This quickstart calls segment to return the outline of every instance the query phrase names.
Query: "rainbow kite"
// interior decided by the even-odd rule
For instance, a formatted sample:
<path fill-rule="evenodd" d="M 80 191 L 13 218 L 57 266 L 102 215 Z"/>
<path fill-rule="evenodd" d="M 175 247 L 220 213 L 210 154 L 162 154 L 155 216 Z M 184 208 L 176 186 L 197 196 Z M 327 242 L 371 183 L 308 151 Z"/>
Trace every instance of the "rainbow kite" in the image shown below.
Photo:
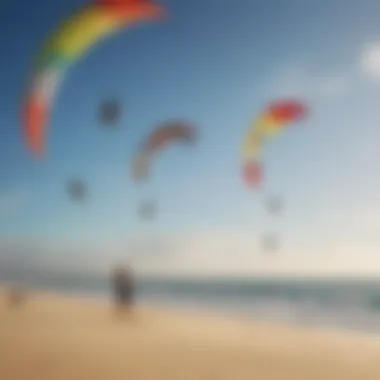
<path fill-rule="evenodd" d="M 156 19 L 163 15 L 163 8 L 149 0 L 97 0 L 95 3 L 85 6 L 63 23 L 48 39 L 37 56 L 37 61 L 33 71 L 31 84 L 29 88 L 23 110 L 23 116 L 24 132 L 27 144 L 32 153 L 40 157 L 44 154 L 45 148 L 44 133 L 54 98 L 68 68 L 77 60 L 90 51 L 97 43 L 121 29 L 148 19 Z"/>

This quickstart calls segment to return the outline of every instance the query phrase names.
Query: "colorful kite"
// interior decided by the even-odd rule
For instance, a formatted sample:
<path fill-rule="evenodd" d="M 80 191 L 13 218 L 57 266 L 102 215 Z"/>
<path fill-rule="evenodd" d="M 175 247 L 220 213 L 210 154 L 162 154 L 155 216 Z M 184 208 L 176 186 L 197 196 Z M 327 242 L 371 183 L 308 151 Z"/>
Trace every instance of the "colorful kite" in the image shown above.
<path fill-rule="evenodd" d="M 44 134 L 53 102 L 59 86 L 68 68 L 87 53 L 100 41 L 126 27 L 150 19 L 156 19 L 163 14 L 163 8 L 153 3 L 149 0 L 97 0 L 92 4 L 85 6 L 62 24 L 49 38 L 38 55 L 36 64 L 33 71 L 30 85 L 23 108 L 23 119 L 25 136 L 29 148 L 33 154 L 41 157 L 44 153 L 45 147 Z"/>
<path fill-rule="evenodd" d="M 195 127 L 186 123 L 179 121 L 172 121 L 159 126 L 147 137 L 132 164 L 132 175 L 135 180 L 141 180 L 149 178 L 149 170 L 153 160 L 156 155 L 165 148 L 174 142 L 192 143 L 196 141 L 197 137 Z"/>
<path fill-rule="evenodd" d="M 290 100 L 276 102 L 270 105 L 265 111 L 254 123 L 249 130 L 243 141 L 242 151 L 243 159 L 243 176 L 246 183 L 251 187 L 259 187 L 262 182 L 262 177 L 261 158 L 265 142 L 270 138 L 275 136 L 281 132 L 291 124 L 302 119 L 306 116 L 307 110 L 305 105 L 297 101 Z"/>

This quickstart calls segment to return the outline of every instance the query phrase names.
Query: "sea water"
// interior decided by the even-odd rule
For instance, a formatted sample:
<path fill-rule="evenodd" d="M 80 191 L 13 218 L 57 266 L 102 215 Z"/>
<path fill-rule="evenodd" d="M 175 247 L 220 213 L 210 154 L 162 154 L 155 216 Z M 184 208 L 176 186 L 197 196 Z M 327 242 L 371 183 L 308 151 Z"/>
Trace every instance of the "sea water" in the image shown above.
<path fill-rule="evenodd" d="M 305 325 L 334 327 L 372 332 L 380 332 L 380 279 L 358 279 L 266 278 L 262 279 L 252 278 L 233 278 L 185 279 L 152 278 L 148 279 L 138 279 L 136 285 L 136 294 L 138 301 L 155 305 L 216 312 L 238 317 L 249 317 L 266 321 L 274 321 Z M 35 274 L 27 276 L 23 275 L 23 280 L 27 285 L 69 293 L 83 294 L 103 297 L 108 295 L 110 291 L 107 278 L 92 276 L 44 273 L 37 276 Z M 0 280 L 9 281 L 3 272 Z"/>

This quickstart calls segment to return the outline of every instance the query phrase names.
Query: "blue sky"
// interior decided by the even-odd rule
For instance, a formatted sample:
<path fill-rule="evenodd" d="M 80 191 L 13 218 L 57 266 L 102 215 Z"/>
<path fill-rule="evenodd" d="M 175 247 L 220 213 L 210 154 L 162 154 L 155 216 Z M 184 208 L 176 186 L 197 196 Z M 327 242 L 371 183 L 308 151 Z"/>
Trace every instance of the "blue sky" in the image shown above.
<path fill-rule="evenodd" d="M 56 99 L 48 131 L 47 159 L 43 162 L 33 161 L 25 147 L 21 132 L 20 109 L 31 62 L 43 40 L 57 24 L 86 2 L 77 0 L 52 1 L 6 2 L 1 13 L 0 112 L 1 147 L 0 194 L 0 238 L 4 241 L 1 255 L 7 255 L 9 245 L 20 245 L 25 255 L 25 241 L 45 247 L 37 252 L 41 260 L 72 263 L 95 261 L 101 266 L 125 255 L 125 246 L 132 240 L 144 241 L 152 236 L 173 243 L 173 252 L 157 264 L 162 269 L 203 271 L 271 271 L 310 272 L 317 266 L 320 272 L 380 272 L 380 261 L 375 254 L 380 247 L 380 176 L 379 172 L 380 60 L 376 54 L 380 42 L 379 5 L 374 1 L 344 1 L 262 0 L 162 0 L 170 15 L 169 19 L 128 29 L 96 46 L 94 50 L 71 68 Z M 265 159 L 269 193 L 278 194 L 284 199 L 285 211 L 274 219 L 265 215 L 262 196 L 248 192 L 241 182 L 239 149 L 246 129 L 267 102 L 284 96 L 300 96 L 310 105 L 311 113 L 307 121 L 295 127 L 266 147 Z M 130 160 L 140 141 L 156 124 L 171 118 L 185 118 L 199 127 L 200 140 L 195 149 L 177 146 L 163 153 L 154 164 L 151 182 L 142 186 L 133 182 L 129 175 Z M 99 102 L 110 97 L 117 97 L 123 105 L 124 115 L 117 130 L 100 127 L 97 117 Z M 85 206 L 72 204 L 65 195 L 65 182 L 73 177 L 81 177 L 90 187 L 90 200 Z M 159 218 L 151 225 L 141 224 L 136 217 L 136 205 L 143 198 L 155 198 L 159 204 Z M 280 236 L 283 251 L 270 260 L 260 254 L 259 235 L 273 231 Z M 234 253 L 236 245 L 241 255 L 219 253 L 227 247 Z M 100 250 L 94 257 L 89 252 L 95 246 Z"/>

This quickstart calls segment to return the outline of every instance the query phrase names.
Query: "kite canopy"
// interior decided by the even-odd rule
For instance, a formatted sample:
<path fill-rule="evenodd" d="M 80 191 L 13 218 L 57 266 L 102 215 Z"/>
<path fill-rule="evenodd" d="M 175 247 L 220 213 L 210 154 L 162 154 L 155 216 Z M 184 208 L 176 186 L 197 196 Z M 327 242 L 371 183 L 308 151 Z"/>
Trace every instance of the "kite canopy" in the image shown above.
<path fill-rule="evenodd" d="M 135 180 L 141 180 L 149 178 L 149 170 L 155 157 L 163 150 L 175 142 L 189 143 L 193 143 L 197 140 L 197 136 L 195 127 L 185 122 L 177 121 L 172 121 L 160 125 L 152 131 L 144 141 L 137 155 L 132 162 L 132 175 Z"/>
<path fill-rule="evenodd" d="M 259 187 L 262 182 L 262 176 L 261 159 L 265 144 L 268 139 L 275 136 L 285 129 L 291 124 L 303 119 L 307 113 L 307 108 L 303 103 L 293 100 L 282 100 L 270 104 L 266 109 L 255 121 L 248 131 L 243 141 L 242 147 L 243 165 L 243 178 L 247 185 L 255 188 Z"/>
<path fill-rule="evenodd" d="M 150 19 L 156 19 L 163 14 L 163 8 L 148 0 L 99 0 L 84 7 L 74 14 L 52 33 L 38 54 L 33 70 L 31 83 L 26 95 L 22 113 L 25 137 L 28 147 L 34 155 L 43 156 L 45 149 L 45 128 L 49 120 L 51 109 L 54 103 L 54 98 L 67 70 L 73 63 L 87 54 L 96 44 L 125 27 Z"/>
<path fill-rule="evenodd" d="M 258 187 L 260 184 L 262 180 L 261 169 L 260 165 L 254 162 L 249 162 L 244 165 L 243 170 L 243 176 L 245 181 L 249 186 Z"/>

